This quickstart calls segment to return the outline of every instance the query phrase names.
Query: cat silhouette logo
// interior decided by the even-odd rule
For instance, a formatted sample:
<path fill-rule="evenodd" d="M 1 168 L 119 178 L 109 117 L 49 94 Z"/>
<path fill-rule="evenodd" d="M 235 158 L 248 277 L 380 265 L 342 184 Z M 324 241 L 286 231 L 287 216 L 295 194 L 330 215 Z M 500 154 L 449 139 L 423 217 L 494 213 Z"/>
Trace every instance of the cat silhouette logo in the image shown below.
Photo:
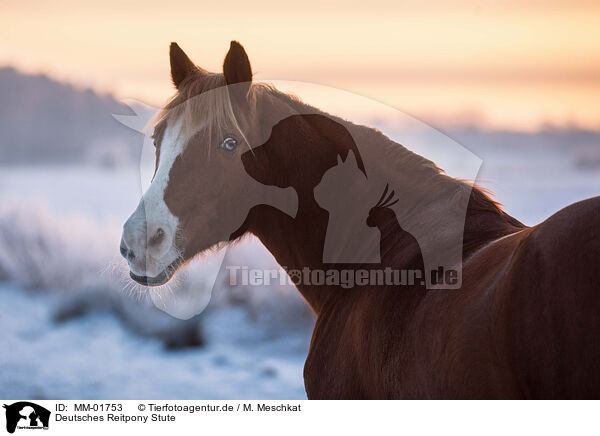
<path fill-rule="evenodd" d="M 48 429 L 50 416 L 50 411 L 43 407 L 31 402 L 22 401 L 7 405 L 2 405 L 6 410 L 6 428 L 9 433 L 14 433 L 16 429 Z"/>

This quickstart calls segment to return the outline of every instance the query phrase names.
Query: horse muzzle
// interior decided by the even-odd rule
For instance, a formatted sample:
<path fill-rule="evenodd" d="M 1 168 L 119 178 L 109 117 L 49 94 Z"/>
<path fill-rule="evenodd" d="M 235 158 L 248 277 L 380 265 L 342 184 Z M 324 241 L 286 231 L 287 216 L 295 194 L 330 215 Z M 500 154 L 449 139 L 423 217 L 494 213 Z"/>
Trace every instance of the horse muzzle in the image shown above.
<path fill-rule="evenodd" d="M 130 270 L 130 277 L 136 282 L 145 286 L 161 286 L 170 280 L 180 265 L 180 258 L 178 249 L 174 245 L 175 231 L 166 226 L 148 224 L 147 220 L 134 214 L 125 224 L 120 245 L 120 253 L 127 260 Z"/>
<path fill-rule="evenodd" d="M 141 276 L 134 273 L 130 270 L 130 277 L 135 281 L 140 284 L 144 286 L 153 287 L 161 286 L 169 282 L 177 270 L 181 263 L 179 260 L 176 260 L 155 277 Z"/>

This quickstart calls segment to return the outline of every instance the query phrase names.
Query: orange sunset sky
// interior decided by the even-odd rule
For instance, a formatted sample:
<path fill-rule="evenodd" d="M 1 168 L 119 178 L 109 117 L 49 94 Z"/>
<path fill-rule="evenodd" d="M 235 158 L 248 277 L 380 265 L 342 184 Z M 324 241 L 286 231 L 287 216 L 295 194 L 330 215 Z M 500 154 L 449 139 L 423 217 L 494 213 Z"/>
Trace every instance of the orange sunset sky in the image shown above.
<path fill-rule="evenodd" d="M 139 1 L 3 0 L 0 4 L 0 65 L 10 65 L 27 72 L 42 72 L 59 79 L 114 94 L 119 98 L 135 98 L 159 106 L 173 93 L 168 67 L 168 44 L 176 40 L 199 66 L 218 71 L 231 39 L 238 39 L 248 51 L 257 78 L 304 81 L 340 88 L 378 100 L 432 123 L 446 126 L 472 124 L 482 127 L 534 130 L 547 123 L 559 126 L 572 125 L 600 129 L 600 1 L 576 0 L 391 2 L 376 0 L 358 2 L 311 0 L 300 2 L 232 1 Z M 359 113 L 360 108 L 346 108 Z"/>

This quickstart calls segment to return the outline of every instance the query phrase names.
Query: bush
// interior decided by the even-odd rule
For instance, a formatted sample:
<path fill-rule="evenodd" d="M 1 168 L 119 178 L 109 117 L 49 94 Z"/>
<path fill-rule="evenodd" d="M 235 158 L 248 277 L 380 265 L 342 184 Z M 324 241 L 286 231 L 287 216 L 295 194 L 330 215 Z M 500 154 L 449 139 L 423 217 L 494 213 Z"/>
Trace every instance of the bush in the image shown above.
<path fill-rule="evenodd" d="M 213 301 L 208 307 L 208 313 L 242 308 L 246 312 L 248 321 L 271 336 L 287 334 L 292 330 L 305 332 L 314 323 L 312 314 L 294 286 L 230 286 L 225 265 L 232 264 L 264 269 L 278 268 L 274 259 L 255 238 L 230 248 L 221 267 L 215 258 L 209 257 L 202 262 L 193 262 L 167 286 L 160 290 L 147 290 L 129 280 L 127 263 L 117 253 L 121 227 L 100 223 L 89 217 L 59 217 L 43 207 L 17 203 L 5 204 L 0 207 L 0 280 L 8 280 L 29 291 L 51 293 L 59 296 L 54 318 L 56 322 L 64 322 L 93 313 L 108 312 L 119 318 L 125 327 L 139 335 L 159 338 L 169 348 L 201 345 L 204 341 L 201 328 L 202 316 L 194 316 L 205 308 L 212 296 Z M 184 320 L 171 317 L 162 311 L 176 314 Z"/>

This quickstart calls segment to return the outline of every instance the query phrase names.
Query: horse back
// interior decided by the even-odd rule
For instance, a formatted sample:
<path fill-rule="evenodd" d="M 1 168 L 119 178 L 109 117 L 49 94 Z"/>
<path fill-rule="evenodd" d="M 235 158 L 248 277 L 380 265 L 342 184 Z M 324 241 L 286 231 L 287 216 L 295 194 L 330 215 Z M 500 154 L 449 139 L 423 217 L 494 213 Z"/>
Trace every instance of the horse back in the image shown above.
<path fill-rule="evenodd" d="M 600 289 L 598 270 L 600 266 L 600 196 L 568 206 L 529 231 L 516 250 L 506 275 L 506 282 L 510 290 L 508 298 L 508 325 L 513 346 L 512 355 L 514 370 L 523 397 L 531 398 L 600 398 L 600 392 L 600 313 Z"/>
<path fill-rule="evenodd" d="M 406 288 L 353 289 L 318 316 L 305 371 L 305 383 L 310 398 L 600 398 L 600 340 L 600 287 L 596 282 L 596 269 L 600 264 L 600 197 L 570 206 L 537 226 L 521 230 L 490 243 L 467 259 L 463 266 L 463 287 L 459 290 L 430 290 L 421 294 Z M 419 298 L 410 300 L 411 293 Z"/>
<path fill-rule="evenodd" d="M 455 291 L 429 291 L 409 324 L 412 340 L 404 344 L 413 354 L 412 363 L 405 369 L 413 373 L 408 379 L 415 384 L 417 398 L 600 398 L 600 287 L 596 270 L 600 265 L 600 197 L 570 205 L 535 227 L 527 228 L 490 243 L 465 261 L 463 268 L 463 287 Z"/>

